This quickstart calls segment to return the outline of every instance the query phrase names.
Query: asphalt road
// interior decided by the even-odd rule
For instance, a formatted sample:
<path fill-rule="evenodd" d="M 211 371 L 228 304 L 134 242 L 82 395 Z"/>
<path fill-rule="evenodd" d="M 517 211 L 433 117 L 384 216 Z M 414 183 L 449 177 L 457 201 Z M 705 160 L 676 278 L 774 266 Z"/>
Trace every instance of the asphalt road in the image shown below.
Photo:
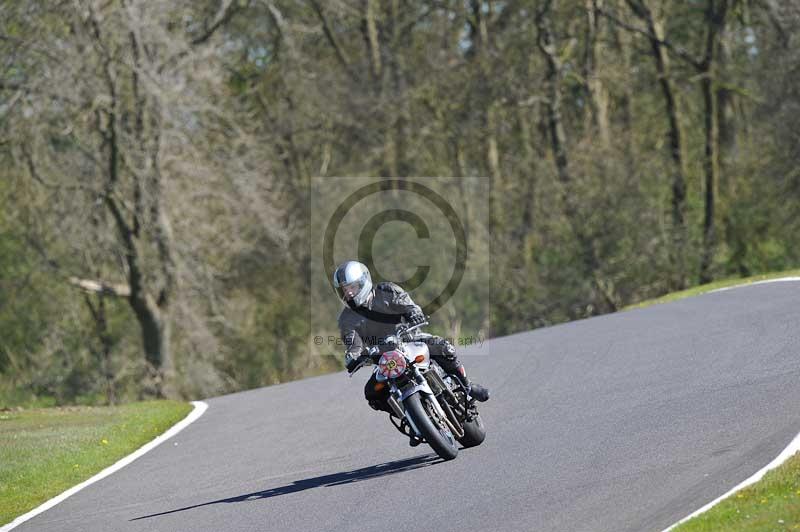
<path fill-rule="evenodd" d="M 787 282 L 739 288 L 640 310 L 625 312 L 505 337 L 461 352 L 472 378 L 492 388 L 493 398 L 481 408 L 489 435 L 482 446 L 461 451 L 456 461 L 440 462 L 426 445 L 411 448 L 382 415 L 369 409 L 361 396 L 367 370 L 348 380 L 344 372 L 212 399 L 204 416 L 175 437 L 137 461 L 15 529 L 19 531 L 366 531 L 370 530 L 497 531 L 659 531 L 730 489 L 772 460 L 800 430 L 800 328 L 800 282 Z"/>

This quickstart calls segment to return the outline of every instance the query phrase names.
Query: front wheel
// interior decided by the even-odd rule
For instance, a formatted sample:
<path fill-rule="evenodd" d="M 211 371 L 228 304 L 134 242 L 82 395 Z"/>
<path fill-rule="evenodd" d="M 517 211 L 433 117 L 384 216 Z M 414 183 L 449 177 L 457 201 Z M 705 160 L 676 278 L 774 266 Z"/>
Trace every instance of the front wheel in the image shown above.
<path fill-rule="evenodd" d="M 423 401 L 434 400 L 427 397 L 422 398 L 420 393 L 415 393 L 404 400 L 406 413 L 425 439 L 438 456 L 445 460 L 451 460 L 457 457 L 458 451 L 457 443 L 452 433 L 442 421 L 438 420 L 435 410 L 428 406 L 423 405 Z"/>

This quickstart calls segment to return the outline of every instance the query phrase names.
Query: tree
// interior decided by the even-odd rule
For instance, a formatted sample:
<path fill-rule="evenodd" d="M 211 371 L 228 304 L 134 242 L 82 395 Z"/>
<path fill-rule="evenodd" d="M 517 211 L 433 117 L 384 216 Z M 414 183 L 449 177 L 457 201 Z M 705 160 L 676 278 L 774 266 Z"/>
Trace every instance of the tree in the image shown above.
<path fill-rule="evenodd" d="M 186 234 L 178 242 L 174 228 L 176 218 L 194 225 L 189 234 L 219 234 L 215 219 L 205 223 L 203 217 L 220 210 L 241 209 L 244 194 L 265 223 L 275 210 L 259 199 L 260 179 L 257 160 L 239 157 L 251 139 L 215 101 L 224 98 L 224 87 L 215 68 L 220 56 L 206 45 L 215 33 L 240 7 L 238 3 L 225 2 L 207 16 L 205 7 L 191 3 L 149 2 L 102 3 L 85 1 L 75 10 L 63 4 L 16 11 L 14 20 L 32 40 L 20 43 L 18 85 L 28 97 L 17 109 L 13 154 L 47 197 L 57 237 L 78 253 L 47 258 L 77 287 L 87 292 L 126 299 L 139 326 L 145 358 L 152 371 L 156 396 L 171 395 L 174 364 L 171 339 L 175 307 L 180 286 L 200 281 L 209 264 L 197 264 L 197 256 L 185 257 Z M 47 36 L 46 49 L 61 48 L 58 57 L 39 54 L 42 36 Z M 100 323 L 101 299 L 89 306 Z M 192 209 L 198 200 L 206 207 L 199 213 Z M 271 236 L 280 241 L 280 230 L 270 229 Z M 188 21 L 185 27 L 175 27 L 174 20 Z M 234 196 L 226 199 L 225 188 Z M 201 177 L 198 187 L 191 183 Z"/>

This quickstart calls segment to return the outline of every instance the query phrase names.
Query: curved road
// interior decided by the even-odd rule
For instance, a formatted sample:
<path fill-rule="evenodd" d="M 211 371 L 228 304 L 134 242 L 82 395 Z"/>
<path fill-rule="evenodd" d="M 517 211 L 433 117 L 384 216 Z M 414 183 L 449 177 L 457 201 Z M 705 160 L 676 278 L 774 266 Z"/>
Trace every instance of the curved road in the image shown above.
<path fill-rule="evenodd" d="M 367 370 L 350 380 L 341 373 L 210 399 L 208 412 L 187 429 L 130 465 L 18 527 L 17 531 L 355 531 L 405 528 L 393 519 L 413 522 L 409 530 L 458 531 L 484 530 L 659 531 L 731 488 L 774 459 L 800 430 L 800 328 L 800 282 L 785 282 L 744 287 L 644 309 L 615 314 L 500 338 L 461 352 L 473 377 L 492 388 L 494 397 L 481 408 L 490 435 L 481 447 L 462 451 L 454 462 L 440 462 L 425 445 L 411 449 L 384 417 L 368 408 L 361 396 Z"/>

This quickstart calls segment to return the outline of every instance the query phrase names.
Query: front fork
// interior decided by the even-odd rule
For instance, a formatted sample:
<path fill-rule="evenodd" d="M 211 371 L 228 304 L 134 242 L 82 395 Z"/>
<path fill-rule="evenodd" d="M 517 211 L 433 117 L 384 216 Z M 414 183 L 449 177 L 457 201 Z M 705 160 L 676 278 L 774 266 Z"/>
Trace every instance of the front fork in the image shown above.
<path fill-rule="evenodd" d="M 414 368 L 414 379 L 409 381 L 409 384 L 403 389 L 398 388 L 393 380 L 390 383 L 390 394 L 388 400 L 390 406 L 397 416 L 401 419 L 405 419 L 414 432 L 418 437 L 422 438 L 422 435 L 410 417 L 406 416 L 402 404 L 407 398 L 416 393 L 420 393 L 427 396 L 432 399 L 430 402 L 440 419 L 443 420 L 447 427 L 456 438 L 461 438 L 464 434 L 459 423 L 453 421 L 442 408 L 433 391 L 425 378 L 421 373 L 418 368 Z"/>

